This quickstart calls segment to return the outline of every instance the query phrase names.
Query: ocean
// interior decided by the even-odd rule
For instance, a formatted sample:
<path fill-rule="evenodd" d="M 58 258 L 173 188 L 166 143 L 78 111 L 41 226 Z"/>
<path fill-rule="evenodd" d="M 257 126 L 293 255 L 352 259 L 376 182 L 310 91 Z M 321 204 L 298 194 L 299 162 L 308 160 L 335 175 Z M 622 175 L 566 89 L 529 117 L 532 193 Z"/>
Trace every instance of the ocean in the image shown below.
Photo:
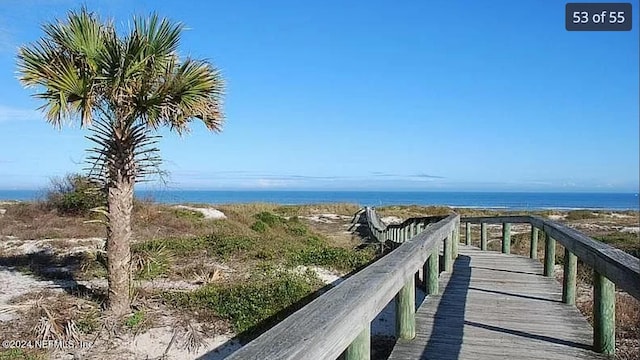
<path fill-rule="evenodd" d="M 501 209 L 508 210 L 532 210 L 555 209 L 560 210 L 583 209 L 606 210 L 640 210 L 640 199 L 636 193 L 546 193 L 524 192 L 417 192 L 383 191 L 216 191 L 174 190 L 136 190 L 136 195 L 142 198 L 149 198 L 162 203 L 195 203 L 218 204 L 262 202 L 293 205 L 300 204 L 345 202 L 358 204 L 362 206 L 406 205 L 440 205 L 456 207 Z M 41 196 L 43 192 L 32 190 L 0 190 L 0 200 L 34 200 Z"/>

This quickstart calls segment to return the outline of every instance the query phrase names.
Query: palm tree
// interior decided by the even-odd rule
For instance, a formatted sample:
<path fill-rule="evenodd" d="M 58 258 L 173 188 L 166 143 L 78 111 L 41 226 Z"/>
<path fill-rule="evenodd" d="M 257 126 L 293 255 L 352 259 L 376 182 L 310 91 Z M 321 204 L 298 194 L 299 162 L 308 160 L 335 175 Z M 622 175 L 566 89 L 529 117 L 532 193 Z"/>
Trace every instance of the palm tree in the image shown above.
<path fill-rule="evenodd" d="M 57 21 L 43 25 L 44 36 L 36 42 L 20 47 L 18 55 L 19 79 L 25 87 L 33 87 L 38 90 L 33 96 L 43 101 L 42 109 L 48 122 L 59 128 L 66 122 L 79 121 L 80 126 L 90 130 L 92 135 L 87 137 L 98 145 L 90 150 L 93 154 L 90 158 L 107 194 L 107 240 L 106 245 L 109 283 L 108 308 L 114 315 L 120 316 L 130 312 L 130 241 L 132 237 L 131 220 L 134 184 L 154 169 L 148 168 L 159 160 L 154 147 L 156 129 L 165 126 L 180 134 L 189 130 L 189 123 L 199 118 L 209 130 L 220 132 L 223 120 L 222 103 L 224 84 L 219 72 L 206 61 L 179 57 L 176 53 L 183 25 L 152 15 L 145 19 L 135 17 L 127 33 L 119 34 L 111 21 L 101 21 L 97 15 L 84 8 L 68 13 L 66 22 Z"/>

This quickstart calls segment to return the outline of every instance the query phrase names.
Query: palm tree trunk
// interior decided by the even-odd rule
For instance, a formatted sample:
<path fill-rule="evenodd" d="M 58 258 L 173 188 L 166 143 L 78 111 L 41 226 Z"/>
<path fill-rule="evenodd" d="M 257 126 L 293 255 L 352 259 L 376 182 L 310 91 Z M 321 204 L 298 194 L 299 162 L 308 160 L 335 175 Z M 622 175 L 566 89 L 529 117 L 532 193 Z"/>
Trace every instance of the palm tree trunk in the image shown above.
<path fill-rule="evenodd" d="M 131 217 L 133 206 L 133 179 L 123 176 L 121 171 L 117 171 L 117 175 L 111 179 L 108 191 L 108 216 L 107 237 L 108 281 L 109 290 L 108 299 L 108 309 L 113 315 L 120 316 L 127 314 L 130 310 L 130 278 L 131 274 L 130 265 L 130 241 L 132 236 Z"/>

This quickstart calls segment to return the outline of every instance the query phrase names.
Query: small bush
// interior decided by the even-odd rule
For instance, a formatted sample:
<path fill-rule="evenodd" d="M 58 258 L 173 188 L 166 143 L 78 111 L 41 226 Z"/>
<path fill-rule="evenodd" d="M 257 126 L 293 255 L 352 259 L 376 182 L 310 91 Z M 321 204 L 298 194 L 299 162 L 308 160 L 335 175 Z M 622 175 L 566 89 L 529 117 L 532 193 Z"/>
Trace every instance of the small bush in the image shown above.
<path fill-rule="evenodd" d="M 220 285 L 216 284 L 208 285 L 190 293 L 171 293 L 165 294 L 166 299 L 175 306 L 184 307 L 196 310 L 201 309 L 211 309 L 219 316 L 225 319 L 230 320 L 236 332 L 240 333 L 245 332 L 254 333 L 267 328 L 280 321 L 304 305 L 309 301 L 300 302 L 321 286 L 320 282 L 312 273 L 299 274 L 283 271 L 271 271 L 266 274 L 254 274 L 246 282 L 242 283 Z"/>
<path fill-rule="evenodd" d="M 228 236 L 224 235 L 210 234 L 210 235 L 194 237 L 171 238 L 155 239 L 135 244 L 133 248 L 134 254 L 146 254 L 147 257 L 157 258 L 159 254 L 166 258 L 169 254 L 180 256 L 188 256 L 196 252 L 202 252 L 207 251 L 210 255 L 214 255 L 226 259 L 252 249 L 256 243 L 256 239 L 244 236 Z"/>
<path fill-rule="evenodd" d="M 261 221 L 270 227 L 273 227 L 284 224 L 287 221 L 282 217 L 267 211 L 264 211 L 254 215 L 254 218 L 259 221 Z"/>
<path fill-rule="evenodd" d="M 292 225 L 287 225 L 287 232 L 288 232 L 294 235 L 300 236 L 304 236 L 308 234 L 308 230 L 306 226 L 303 224 L 294 224 Z"/>
<path fill-rule="evenodd" d="M 208 249 L 210 252 L 223 258 L 227 258 L 238 253 L 251 249 L 255 243 L 255 240 L 251 238 L 239 236 L 208 236 L 209 241 L 209 245 Z"/>
<path fill-rule="evenodd" d="M 567 213 L 566 220 L 573 221 L 578 220 L 591 219 L 598 218 L 600 214 L 594 212 L 590 210 L 572 210 Z"/>
<path fill-rule="evenodd" d="M 195 221 L 201 220 L 204 219 L 204 214 L 201 212 L 187 209 L 177 208 L 178 209 L 173 209 L 174 214 L 179 218 L 184 219 Z"/>
<path fill-rule="evenodd" d="M 257 220 L 251 227 L 251 229 L 259 233 L 264 233 L 267 231 L 268 227 L 268 225 L 262 221 L 261 220 Z"/>
<path fill-rule="evenodd" d="M 46 196 L 45 205 L 49 208 L 54 209 L 61 214 L 68 215 L 84 215 L 94 208 L 106 205 L 106 194 L 102 191 L 97 183 L 93 182 L 86 176 L 75 174 L 70 174 L 62 178 L 55 178 L 51 180 L 50 188 L 47 192 Z"/>
<path fill-rule="evenodd" d="M 171 259 L 171 255 L 163 244 L 155 241 L 149 241 L 132 245 L 132 267 L 139 279 L 152 279 L 161 276 L 166 275 L 170 267 Z"/>
<path fill-rule="evenodd" d="M 136 329 L 140 327 L 143 324 L 145 317 L 144 311 L 140 310 L 139 310 L 127 318 L 125 320 L 125 326 L 126 326 L 131 329 Z"/>
<path fill-rule="evenodd" d="M 316 265 L 344 271 L 351 271 L 356 270 L 366 265 L 375 258 L 375 251 L 371 249 L 354 250 L 317 244 L 300 249 L 289 254 L 289 264 L 293 266 L 300 265 Z"/>

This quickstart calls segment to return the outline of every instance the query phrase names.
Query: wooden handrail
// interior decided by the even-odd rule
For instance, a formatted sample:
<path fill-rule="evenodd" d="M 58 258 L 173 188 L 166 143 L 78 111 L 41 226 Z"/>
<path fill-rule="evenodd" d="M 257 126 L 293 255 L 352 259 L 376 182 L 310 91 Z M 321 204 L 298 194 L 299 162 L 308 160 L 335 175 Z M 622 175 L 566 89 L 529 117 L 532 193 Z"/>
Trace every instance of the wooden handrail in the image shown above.
<path fill-rule="evenodd" d="M 455 228 L 459 226 L 459 215 L 453 214 L 427 228 L 391 252 L 322 295 L 231 355 L 230 359 L 335 359 L 355 341 L 370 341 L 366 336 L 370 327 L 370 323 L 397 294 L 415 312 L 413 299 L 407 302 L 414 284 L 414 275 L 421 269 L 443 240 L 450 239 Z M 411 326 L 401 327 L 401 334 L 411 334 Z M 372 208 L 369 219 L 376 223 L 377 215 Z M 358 349 L 369 348 L 358 343 Z"/>
<path fill-rule="evenodd" d="M 531 237 L 530 258 L 537 258 L 538 235 L 541 230 L 545 235 L 544 276 L 554 277 L 556 241 L 560 243 L 564 248 L 563 292 L 562 299 L 565 304 L 575 304 L 577 261 L 579 259 L 594 270 L 593 279 L 594 283 L 593 294 L 594 350 L 611 355 L 615 354 L 615 289 L 616 285 L 640 301 L 640 259 L 612 246 L 595 240 L 565 225 L 537 216 L 500 216 L 496 217 L 470 217 L 461 219 L 461 223 L 467 223 L 467 237 L 466 242 L 470 243 L 470 232 L 469 224 L 481 224 L 481 249 L 486 249 L 487 238 L 486 231 L 486 224 L 503 224 L 502 251 L 508 253 L 510 245 L 509 231 L 511 223 L 531 223 Z"/>
<path fill-rule="evenodd" d="M 640 259 L 609 245 L 593 239 L 565 225 L 537 216 L 501 216 L 497 217 L 473 217 L 461 218 L 460 223 L 491 224 L 520 223 L 528 223 L 557 241 L 586 264 L 613 282 L 622 289 L 637 299 L 640 299 Z"/>
<path fill-rule="evenodd" d="M 387 224 L 382 221 L 373 207 L 365 207 L 362 211 L 364 214 L 371 236 L 376 239 L 376 241 L 383 243 L 389 240 L 397 243 L 401 243 L 409 239 L 408 233 L 414 231 L 419 232 L 430 225 L 446 218 L 446 216 L 437 216 L 417 217 L 409 218 L 398 224 Z M 420 228 L 420 230 L 415 229 Z"/>

